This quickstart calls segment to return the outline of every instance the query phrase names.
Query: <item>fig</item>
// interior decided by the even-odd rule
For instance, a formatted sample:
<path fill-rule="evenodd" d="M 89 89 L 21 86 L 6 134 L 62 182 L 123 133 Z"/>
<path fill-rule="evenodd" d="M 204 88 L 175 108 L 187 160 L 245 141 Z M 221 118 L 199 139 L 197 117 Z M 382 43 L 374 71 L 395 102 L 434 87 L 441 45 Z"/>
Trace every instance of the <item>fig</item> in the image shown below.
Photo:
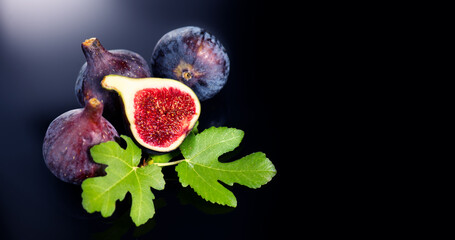
<path fill-rule="evenodd" d="M 102 116 L 103 109 L 103 105 L 97 98 L 91 98 L 84 108 L 74 109 L 66 112 L 54 119 L 49 126 L 45 135 L 43 146 L 43 155 L 45 163 L 50 171 L 58 178 L 66 182 L 76 184 L 81 184 L 86 178 L 105 175 L 104 170 L 106 166 L 101 164 L 95 163 L 91 157 L 89 149 L 93 146 L 103 142 L 115 140 L 118 134 L 115 128 Z"/>
<path fill-rule="evenodd" d="M 154 77 L 169 78 L 177 80 L 189 86 L 196 94 L 201 102 L 211 98 L 221 90 L 226 83 L 229 74 L 230 66 L 230 62 L 225 49 L 221 43 L 211 34 L 205 30 L 198 27 L 190 26 L 173 30 L 165 34 L 158 42 L 154 49 L 151 59 L 151 68 Z"/>
<path fill-rule="evenodd" d="M 129 129 L 136 142 L 152 152 L 168 152 L 177 148 L 183 141 L 192 129 L 200 116 L 200 103 L 195 93 L 186 85 L 175 80 L 158 78 L 148 78 L 134 79 L 117 75 L 108 75 L 102 81 L 102 86 L 107 89 L 116 91 L 122 99 L 125 117 L 129 125 Z"/>
<path fill-rule="evenodd" d="M 75 90 L 77 98 L 81 106 L 85 106 L 86 101 L 94 97 L 104 103 L 104 111 L 103 116 L 112 121 L 121 118 L 120 100 L 118 98 L 117 94 L 109 92 L 102 88 L 100 84 L 103 77 L 110 74 L 114 74 L 126 76 L 134 78 L 141 78 L 150 77 L 151 73 L 147 62 L 137 53 L 127 50 L 120 49 L 118 50 L 106 50 L 97 38 L 91 38 L 84 41 L 81 45 L 86 61 L 82 66 L 76 81 Z"/>

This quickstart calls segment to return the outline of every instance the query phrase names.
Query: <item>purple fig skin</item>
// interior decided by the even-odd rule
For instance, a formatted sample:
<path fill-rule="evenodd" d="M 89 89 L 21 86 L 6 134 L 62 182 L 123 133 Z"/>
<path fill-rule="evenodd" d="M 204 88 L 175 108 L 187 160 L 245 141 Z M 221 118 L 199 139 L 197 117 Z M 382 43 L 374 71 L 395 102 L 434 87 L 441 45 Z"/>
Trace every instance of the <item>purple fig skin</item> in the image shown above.
<path fill-rule="evenodd" d="M 58 178 L 66 182 L 80 185 L 86 178 L 105 175 L 105 165 L 95 163 L 91 157 L 89 150 L 93 146 L 103 142 L 112 141 L 118 136 L 116 129 L 102 116 L 103 108 L 103 104 L 95 98 L 89 100 L 84 108 L 71 110 L 62 114 L 52 121 L 46 132 L 43 145 L 43 156 L 48 169 Z"/>
<path fill-rule="evenodd" d="M 91 38 L 84 41 L 81 45 L 86 61 L 82 66 L 76 81 L 75 91 L 78 101 L 82 107 L 90 99 L 94 97 L 100 100 L 104 105 L 104 111 L 103 116 L 112 121 L 122 118 L 121 103 L 117 93 L 103 89 L 101 85 L 101 81 L 105 75 L 114 74 L 135 78 L 145 78 L 151 76 L 151 72 L 147 62 L 143 57 L 136 53 L 128 50 L 118 49 L 120 50 L 106 50 L 97 38 Z"/>
<path fill-rule="evenodd" d="M 152 54 L 151 61 L 151 67 L 154 77 L 169 78 L 177 80 L 189 86 L 196 94 L 201 102 L 213 97 L 223 88 L 227 81 L 230 69 L 230 61 L 226 51 L 222 44 L 211 34 L 204 29 L 193 26 L 189 26 L 173 30 L 165 34 L 157 43 Z"/>

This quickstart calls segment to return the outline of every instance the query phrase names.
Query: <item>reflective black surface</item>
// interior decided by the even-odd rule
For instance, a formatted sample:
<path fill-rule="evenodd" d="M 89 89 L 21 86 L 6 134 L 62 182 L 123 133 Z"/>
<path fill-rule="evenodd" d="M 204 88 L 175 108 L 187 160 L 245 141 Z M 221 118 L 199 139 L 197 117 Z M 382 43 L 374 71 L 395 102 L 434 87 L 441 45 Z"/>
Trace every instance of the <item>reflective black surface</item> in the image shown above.
<path fill-rule="evenodd" d="M 277 105 L 284 96 L 283 80 L 278 78 L 280 70 L 274 63 L 279 48 L 276 33 L 270 25 L 277 16 L 258 1 L 146 1 L 68 1 L 46 0 L 40 1 L 0 0 L 0 117 L 1 135 L 0 188 L 0 239 L 182 239 L 187 237 L 191 239 L 271 239 L 282 233 L 289 217 L 286 209 L 297 196 L 285 190 L 286 168 L 285 161 L 286 143 L 284 137 L 293 132 L 292 127 L 286 126 L 283 112 Z M 118 203 L 113 217 L 103 218 L 99 213 L 89 214 L 81 207 L 81 187 L 62 182 L 52 175 L 44 164 L 41 151 L 42 141 L 47 127 L 52 120 L 63 112 L 79 107 L 74 92 L 74 86 L 79 69 L 85 61 L 80 45 L 86 38 L 97 37 L 107 49 L 127 49 L 140 53 L 148 62 L 156 43 L 162 35 L 173 29 L 189 25 L 195 25 L 205 28 L 216 36 L 226 48 L 231 61 L 231 71 L 226 87 L 214 98 L 202 103 L 201 130 L 210 126 L 227 126 L 245 130 L 245 137 L 239 148 L 232 154 L 234 159 L 258 151 L 265 152 L 275 165 L 278 173 L 270 183 L 259 189 L 251 189 L 237 185 L 230 187 L 239 202 L 236 209 L 208 203 L 201 199 L 189 188 L 183 188 L 179 183 L 173 167 L 165 167 L 166 188 L 161 191 L 154 191 L 156 198 L 156 213 L 154 218 L 139 228 L 135 227 L 129 217 L 130 197 Z"/>

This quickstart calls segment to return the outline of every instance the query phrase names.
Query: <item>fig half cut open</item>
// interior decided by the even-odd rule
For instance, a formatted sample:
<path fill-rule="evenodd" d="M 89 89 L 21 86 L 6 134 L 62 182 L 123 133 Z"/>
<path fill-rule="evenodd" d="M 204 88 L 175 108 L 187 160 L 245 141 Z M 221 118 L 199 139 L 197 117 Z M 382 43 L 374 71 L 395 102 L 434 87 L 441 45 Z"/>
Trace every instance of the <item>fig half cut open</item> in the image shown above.
<path fill-rule="evenodd" d="M 200 116 L 200 103 L 195 93 L 188 87 L 184 84 L 176 80 L 159 78 L 132 78 L 116 75 L 109 75 L 104 77 L 101 84 L 105 89 L 114 90 L 119 94 L 122 100 L 124 108 L 124 113 L 129 124 L 132 135 L 139 144 L 148 149 L 158 152 L 168 152 L 176 149 L 190 132 Z"/>

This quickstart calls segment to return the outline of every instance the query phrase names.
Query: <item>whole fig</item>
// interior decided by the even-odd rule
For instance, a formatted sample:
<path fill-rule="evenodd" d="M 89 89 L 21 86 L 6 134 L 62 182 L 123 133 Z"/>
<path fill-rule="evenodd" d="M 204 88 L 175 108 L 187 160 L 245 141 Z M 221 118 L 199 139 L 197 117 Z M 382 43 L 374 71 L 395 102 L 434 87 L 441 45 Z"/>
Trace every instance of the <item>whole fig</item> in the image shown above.
<path fill-rule="evenodd" d="M 221 90 L 226 83 L 228 78 L 230 67 L 230 61 L 226 51 L 222 44 L 216 39 L 214 35 L 201 28 L 193 26 L 188 26 L 173 30 L 167 33 L 159 40 L 154 49 L 151 60 L 151 67 L 154 77 L 175 79 L 189 86 L 196 94 L 201 102 L 213 97 Z"/>
<path fill-rule="evenodd" d="M 90 99 L 94 97 L 100 100 L 104 105 L 104 111 L 103 116 L 112 122 L 122 118 L 122 114 L 120 100 L 115 92 L 110 92 L 102 88 L 100 84 L 104 76 L 111 74 L 115 74 L 135 78 L 143 78 L 151 76 L 150 68 L 144 58 L 132 51 L 120 49 L 118 50 L 106 50 L 97 38 L 91 38 L 84 41 L 81 45 L 86 61 L 82 66 L 76 81 L 75 90 L 76 96 L 82 107 Z"/>
<path fill-rule="evenodd" d="M 46 132 L 43 145 L 43 155 L 45 163 L 51 172 L 60 179 L 66 182 L 76 184 L 81 184 L 86 178 L 104 175 L 105 165 L 95 163 L 91 157 L 89 149 L 93 146 L 103 142 L 115 140 L 118 134 L 115 128 L 102 116 L 103 109 L 103 105 L 96 97 L 89 100 L 84 108 L 71 110 L 62 114 L 52 121 Z"/>

